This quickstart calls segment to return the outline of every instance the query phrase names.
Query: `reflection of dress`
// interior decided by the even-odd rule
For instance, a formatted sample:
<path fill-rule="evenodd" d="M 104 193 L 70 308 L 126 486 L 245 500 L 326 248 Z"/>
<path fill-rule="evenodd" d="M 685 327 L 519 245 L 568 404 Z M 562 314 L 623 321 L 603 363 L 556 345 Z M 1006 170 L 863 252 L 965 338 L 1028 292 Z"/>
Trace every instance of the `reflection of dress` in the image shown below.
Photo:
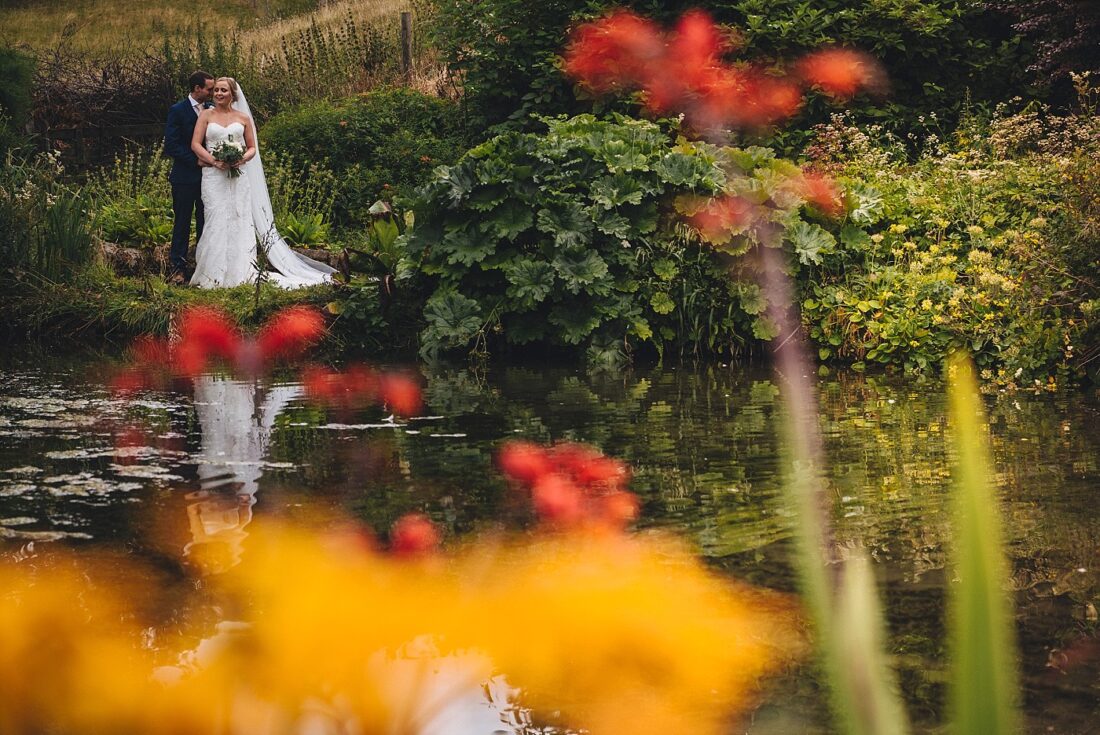
<path fill-rule="evenodd" d="M 243 529 L 250 523 L 264 456 L 276 418 L 301 391 L 299 386 L 274 386 L 261 397 L 257 383 L 221 379 L 201 375 L 194 383 L 195 404 L 202 432 L 198 471 L 201 491 L 189 494 L 188 516 L 193 540 L 184 550 L 186 556 L 201 553 L 202 561 L 222 572 L 239 562 L 242 543 L 247 534 Z M 221 552 L 227 553 L 229 557 L 219 558 Z"/>

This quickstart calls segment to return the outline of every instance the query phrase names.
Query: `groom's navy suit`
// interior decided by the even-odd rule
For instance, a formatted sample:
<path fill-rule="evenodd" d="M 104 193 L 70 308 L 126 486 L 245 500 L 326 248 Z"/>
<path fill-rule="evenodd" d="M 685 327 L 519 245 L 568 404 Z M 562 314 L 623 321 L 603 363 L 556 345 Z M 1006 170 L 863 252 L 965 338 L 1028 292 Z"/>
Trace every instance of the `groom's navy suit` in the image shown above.
<path fill-rule="evenodd" d="M 169 257 L 171 270 L 182 272 L 185 268 L 190 236 L 190 224 L 193 210 L 196 222 L 196 239 L 201 238 L 204 225 L 204 210 L 201 198 L 201 171 L 197 157 L 191 149 L 191 143 L 198 116 L 191 103 L 190 98 L 185 98 L 169 108 L 166 125 L 164 146 L 166 154 L 174 160 L 169 176 L 172 189 L 174 222 L 172 241 Z"/>

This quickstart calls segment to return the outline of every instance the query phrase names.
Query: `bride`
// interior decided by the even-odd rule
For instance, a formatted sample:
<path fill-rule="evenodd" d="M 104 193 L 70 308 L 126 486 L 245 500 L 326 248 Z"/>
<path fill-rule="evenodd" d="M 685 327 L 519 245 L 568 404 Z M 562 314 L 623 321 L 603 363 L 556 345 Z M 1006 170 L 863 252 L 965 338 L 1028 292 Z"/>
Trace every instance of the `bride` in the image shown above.
<path fill-rule="evenodd" d="M 293 288 L 330 282 L 335 269 L 293 251 L 275 229 L 272 206 L 259 154 L 254 121 L 240 86 L 230 76 L 216 79 L 213 91 L 214 107 L 202 111 L 197 121 L 191 145 L 202 166 L 202 199 L 206 214 L 204 231 L 196 249 L 196 268 L 190 283 L 203 288 L 229 287 L 255 282 L 258 275 L 257 242 L 264 248 L 267 261 L 275 271 L 265 275 L 270 281 L 283 288 Z M 220 144 L 227 142 L 243 147 L 245 152 L 239 162 L 231 164 L 215 159 L 211 152 Z"/>

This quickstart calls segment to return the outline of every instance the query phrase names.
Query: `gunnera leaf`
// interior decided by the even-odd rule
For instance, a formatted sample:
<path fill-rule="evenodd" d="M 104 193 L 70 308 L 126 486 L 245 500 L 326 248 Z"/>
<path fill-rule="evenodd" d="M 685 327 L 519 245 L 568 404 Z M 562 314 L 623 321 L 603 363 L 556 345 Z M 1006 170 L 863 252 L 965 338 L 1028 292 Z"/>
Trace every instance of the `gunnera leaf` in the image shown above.
<path fill-rule="evenodd" d="M 506 293 L 509 297 L 516 300 L 526 308 L 532 308 L 537 304 L 543 301 L 553 288 L 555 277 L 554 267 L 549 263 L 526 258 L 518 258 L 503 266 L 502 269 L 508 282 Z"/>
<path fill-rule="evenodd" d="M 573 293 L 577 293 L 607 278 L 608 274 L 608 267 L 606 262 L 596 253 L 589 250 L 582 253 L 560 253 L 553 259 L 553 268 L 561 279 L 566 289 Z"/>
<path fill-rule="evenodd" d="M 467 344 L 479 331 L 483 322 L 482 311 L 477 301 L 451 289 L 447 289 L 436 292 L 425 304 L 424 317 L 428 324 L 428 331 L 435 340 L 455 345 Z"/>
<path fill-rule="evenodd" d="M 593 226 L 591 220 L 581 205 L 572 201 L 559 204 L 552 208 L 539 209 L 536 220 L 538 230 L 553 235 L 556 247 L 582 247 L 588 244 Z"/>
<path fill-rule="evenodd" d="M 788 228 L 785 234 L 785 239 L 792 244 L 795 253 L 803 265 L 820 264 L 824 255 L 830 254 L 835 251 L 836 240 L 831 234 L 818 225 L 800 221 Z"/>

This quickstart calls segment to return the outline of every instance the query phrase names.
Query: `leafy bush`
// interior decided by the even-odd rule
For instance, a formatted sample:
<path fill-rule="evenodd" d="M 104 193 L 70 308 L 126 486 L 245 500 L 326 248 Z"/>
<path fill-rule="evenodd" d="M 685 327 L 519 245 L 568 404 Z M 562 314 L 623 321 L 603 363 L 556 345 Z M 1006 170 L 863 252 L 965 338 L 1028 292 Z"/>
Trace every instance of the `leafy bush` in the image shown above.
<path fill-rule="evenodd" d="M 74 201 L 74 195 L 62 183 L 63 168 L 55 151 L 21 158 L 9 153 L 0 169 L 0 273 L 6 276 L 20 270 L 43 271 L 52 276 L 57 275 L 71 265 L 89 258 L 90 253 L 80 231 L 83 227 L 83 204 Z"/>
<path fill-rule="evenodd" d="M 26 53 L 9 48 L 0 47 L 0 113 L 7 118 L 15 129 L 21 128 L 29 121 L 32 106 L 35 59 Z"/>
<path fill-rule="evenodd" d="M 709 11 L 718 22 L 731 25 L 741 42 L 737 57 L 781 64 L 810 50 L 830 45 L 854 46 L 882 59 L 893 87 L 887 101 L 862 105 L 868 116 L 889 122 L 903 131 L 927 126 L 930 111 L 952 119 L 968 93 L 976 101 L 1004 99 L 1020 89 L 1027 60 L 1020 44 L 1004 17 L 975 3 L 952 0 L 887 0 L 870 4 L 856 0 L 827 0 L 811 3 L 800 0 L 706 0 L 702 2 L 655 3 L 639 0 L 621 3 L 658 20 L 670 21 L 691 6 Z M 440 2 L 437 41 L 447 61 L 463 75 L 469 114 L 483 125 L 526 119 L 529 114 L 576 113 L 588 105 L 576 98 L 558 63 L 571 23 L 590 17 L 612 3 L 562 0 L 534 5 L 516 0 L 488 0 L 474 4 L 455 0 Z M 822 122 L 830 111 L 822 99 L 809 104 L 804 121 Z M 788 148 L 801 141 L 797 128 L 783 139 Z"/>
<path fill-rule="evenodd" d="M 23 131 L 30 118 L 32 102 L 34 59 L 24 53 L 8 48 L 0 48 L 0 160 L 10 151 L 18 152 L 28 144 Z"/>
<path fill-rule="evenodd" d="M 173 220 L 170 185 L 167 178 L 172 163 L 157 146 L 150 150 L 132 148 L 116 158 L 113 165 L 95 172 L 88 181 L 87 192 L 90 199 L 93 224 L 103 239 L 117 243 L 155 245 L 170 242 Z"/>
<path fill-rule="evenodd" d="M 989 0 L 988 5 L 1003 12 L 1013 19 L 1015 28 L 1036 46 L 1036 58 L 1032 69 L 1042 75 L 1042 81 L 1048 84 L 1067 80 L 1070 74 L 1088 72 L 1100 73 L 1096 40 L 1100 33 L 1100 6 L 1090 0 Z"/>
<path fill-rule="evenodd" d="M 424 313 L 428 326 L 421 336 L 425 351 L 535 342 L 551 345 L 588 346 L 592 358 L 603 359 L 646 342 L 662 353 L 669 348 L 698 352 L 732 352 L 752 340 L 775 337 L 775 328 L 765 314 L 766 300 L 746 268 L 744 281 L 729 277 L 728 264 L 700 243 L 697 235 L 682 223 L 682 214 L 718 192 L 744 193 L 762 204 L 783 199 L 784 175 L 798 168 L 763 149 L 736 150 L 676 139 L 654 123 L 617 116 L 607 122 L 585 114 L 571 119 L 545 120 L 546 134 L 505 133 L 473 149 L 456 166 L 440 168 L 415 205 L 416 226 L 408 242 L 409 256 L 423 272 L 439 277 Z M 755 231 L 742 233 L 724 249 L 739 255 L 757 244 L 789 245 L 799 260 L 813 262 L 829 233 L 797 216 L 803 201 L 792 194 L 769 211 L 774 225 L 791 225 L 787 240 Z"/>
<path fill-rule="evenodd" d="M 340 183 L 335 205 L 337 222 L 367 222 L 369 208 L 380 197 L 388 200 L 409 195 L 426 180 L 435 166 L 455 162 L 464 148 L 457 105 L 407 89 L 385 89 L 346 99 L 337 103 L 317 102 L 282 113 L 267 123 L 261 133 L 265 147 L 291 159 L 321 165 L 333 171 Z"/>
<path fill-rule="evenodd" d="M 1005 385 L 1032 385 L 1085 367 L 1097 350 L 1087 335 L 1096 331 L 1100 290 L 1096 264 L 1100 259 L 1100 212 L 1093 189 L 1100 178 L 1100 130 L 1094 117 L 1040 118 L 1030 109 L 985 123 L 973 119 L 961 127 L 955 142 L 933 141 L 914 166 L 906 163 L 899 144 L 875 145 L 866 134 L 837 120 L 821 131 L 820 144 L 813 149 L 820 162 L 868 185 L 882 198 L 866 232 L 840 238 L 840 249 L 825 258 L 820 269 L 803 281 L 803 317 L 811 337 L 819 344 L 822 358 L 840 357 L 861 364 L 881 363 L 921 372 L 940 364 L 951 348 L 966 347 L 986 377 Z"/>
<path fill-rule="evenodd" d="M 314 246 L 321 245 L 327 242 L 329 234 L 329 225 L 324 220 L 322 214 L 305 214 L 300 216 L 291 212 L 284 215 L 278 229 L 288 244 L 296 246 Z"/>

